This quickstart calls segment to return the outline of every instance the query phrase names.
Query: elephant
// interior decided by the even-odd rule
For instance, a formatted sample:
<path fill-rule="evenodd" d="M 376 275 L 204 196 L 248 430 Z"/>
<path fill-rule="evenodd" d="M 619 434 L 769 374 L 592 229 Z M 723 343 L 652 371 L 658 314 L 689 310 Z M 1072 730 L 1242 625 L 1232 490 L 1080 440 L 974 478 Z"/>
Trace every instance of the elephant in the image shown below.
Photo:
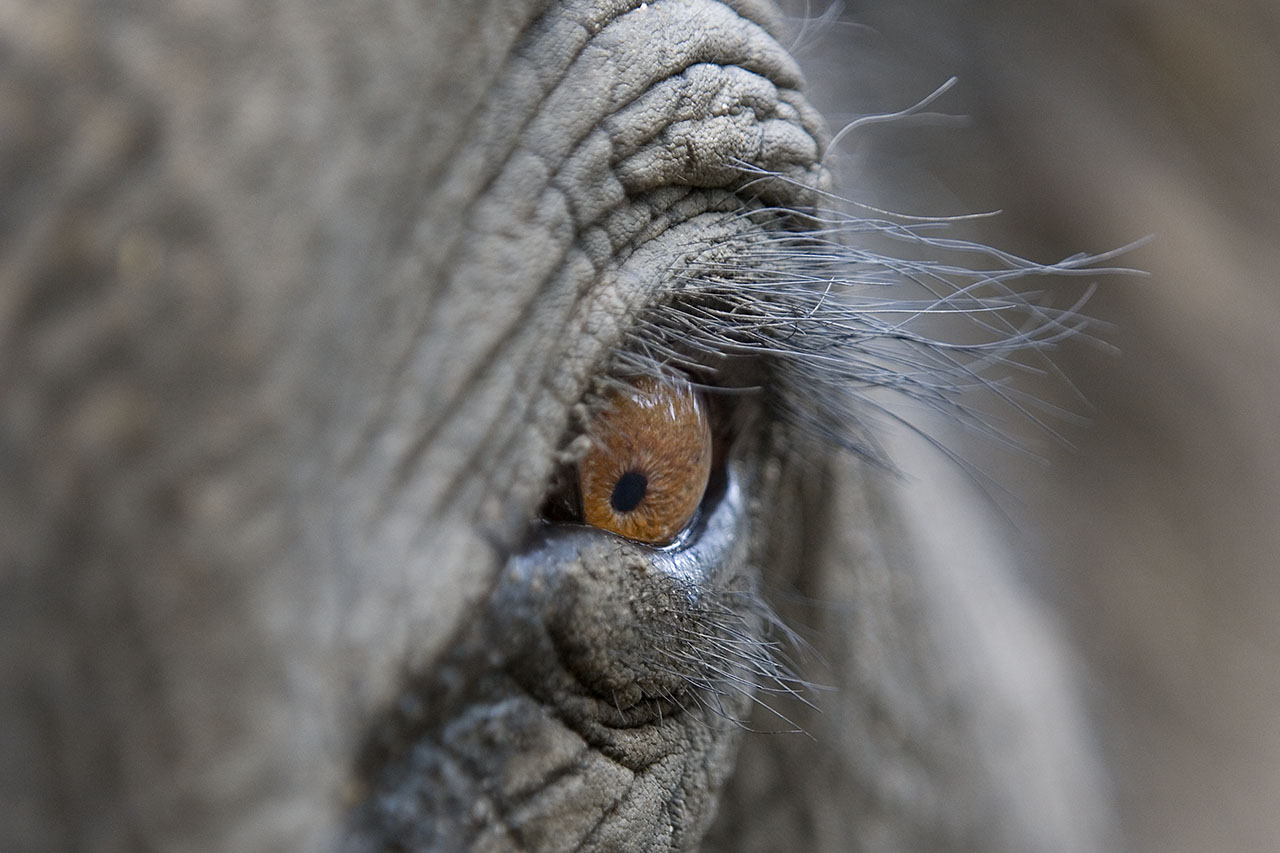
<path fill-rule="evenodd" d="M 1075 654 L 973 496 L 971 465 L 930 447 L 928 419 L 997 434 L 960 396 L 971 388 L 1002 394 L 987 368 L 1075 334 L 1075 315 L 1019 295 L 1009 276 L 1090 273 L 1092 257 L 1045 265 L 941 237 L 915 220 L 842 207 L 838 143 L 808 95 L 796 22 L 766 0 L 357 0 L 351 4 L 12 0 L 0 6 L 0 467 L 0 673 L 0 848 L 256 850 L 1112 850 L 1121 843 L 1115 798 Z M 646 541 L 586 523 L 583 468 L 603 412 L 648 384 L 703 406 L 709 474 L 671 531 Z M 990 338 L 949 343 L 930 315 L 951 313 Z M 976 259 L 972 272 L 944 260 L 956 251 Z"/>

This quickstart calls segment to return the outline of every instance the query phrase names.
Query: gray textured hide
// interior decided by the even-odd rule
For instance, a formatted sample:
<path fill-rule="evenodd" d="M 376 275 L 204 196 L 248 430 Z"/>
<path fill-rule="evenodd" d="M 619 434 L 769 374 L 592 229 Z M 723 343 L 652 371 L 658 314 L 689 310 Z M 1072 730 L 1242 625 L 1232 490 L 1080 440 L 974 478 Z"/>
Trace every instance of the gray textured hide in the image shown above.
<path fill-rule="evenodd" d="M 672 269 L 734 246 L 744 162 L 790 178 L 754 190 L 767 204 L 800 205 L 826 177 L 818 166 L 825 138 L 771 10 L 758 3 L 656 2 L 72 2 L 0 2 L 0 673 L 0 847 L 6 851 L 383 849 L 695 849 L 705 831 L 722 850 L 1088 850 L 1106 846 L 1104 795 L 1053 638 L 979 541 L 932 553 L 920 528 L 956 511 L 939 498 L 899 499 L 888 480 L 846 457 L 810 458 L 800 478 L 765 444 L 741 473 L 741 534 L 716 566 L 664 564 L 647 551 L 591 539 L 579 548 L 528 550 L 526 538 L 574 412 L 638 307 L 660 299 Z M 798 720 L 810 734 L 745 735 L 725 717 L 748 711 L 744 694 L 723 715 L 654 699 L 668 690 L 645 644 L 697 643 L 663 621 L 687 605 L 681 570 L 704 597 L 750 588 L 796 591 L 823 604 L 800 615 L 825 663 L 806 675 L 839 687 Z"/>

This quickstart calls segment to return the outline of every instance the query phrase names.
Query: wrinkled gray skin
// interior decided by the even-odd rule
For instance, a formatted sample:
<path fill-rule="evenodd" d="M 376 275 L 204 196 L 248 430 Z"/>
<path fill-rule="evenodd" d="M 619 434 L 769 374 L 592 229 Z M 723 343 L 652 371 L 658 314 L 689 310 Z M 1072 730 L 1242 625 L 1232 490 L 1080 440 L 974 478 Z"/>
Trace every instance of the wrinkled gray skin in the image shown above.
<path fill-rule="evenodd" d="M 0 519 L 0 847 L 5 850 L 580 849 L 696 849 L 769 850 L 1088 850 L 1108 847 L 1106 796 L 1055 640 L 981 540 L 934 550 L 925 527 L 965 527 L 943 496 L 903 499 L 891 479 L 833 451 L 790 465 L 765 427 L 744 445 L 718 516 L 734 547 L 676 558 L 583 530 L 529 534 L 565 434 L 636 309 L 660 298 L 673 272 L 733 245 L 743 161 L 793 179 L 760 188 L 769 204 L 801 205 L 828 177 L 818 164 L 827 140 L 773 11 L 759 2 L 360 2 L 8 3 L 0 4 Z M 682 690 L 688 675 L 659 662 L 714 654 L 697 643 L 720 625 L 699 605 L 761 587 L 785 615 L 798 595 L 821 603 L 796 615 L 823 659 L 802 673 L 839 690 L 817 695 L 822 715 L 789 710 L 810 734 L 743 734 L 750 697 L 731 691 L 717 714 Z M 740 629 L 761 631 L 759 614 L 731 611 Z M 760 711 L 752 727 L 779 727 Z"/>

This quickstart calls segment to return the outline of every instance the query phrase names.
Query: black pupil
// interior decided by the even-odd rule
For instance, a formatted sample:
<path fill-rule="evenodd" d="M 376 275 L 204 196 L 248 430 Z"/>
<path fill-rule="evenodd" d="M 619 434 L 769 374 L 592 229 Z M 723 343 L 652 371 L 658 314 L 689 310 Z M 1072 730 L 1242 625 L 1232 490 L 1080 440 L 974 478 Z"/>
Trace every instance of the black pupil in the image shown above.
<path fill-rule="evenodd" d="M 625 513 L 634 510 L 642 501 L 646 495 L 648 482 L 646 476 L 636 471 L 628 471 L 619 478 L 613 490 L 610 500 L 612 508 L 619 513 Z"/>

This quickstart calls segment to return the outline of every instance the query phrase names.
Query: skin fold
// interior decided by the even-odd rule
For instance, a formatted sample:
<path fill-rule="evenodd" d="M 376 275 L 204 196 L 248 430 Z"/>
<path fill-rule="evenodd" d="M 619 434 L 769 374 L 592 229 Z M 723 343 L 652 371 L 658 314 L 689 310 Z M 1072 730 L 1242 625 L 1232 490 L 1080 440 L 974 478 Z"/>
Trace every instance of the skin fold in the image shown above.
<path fill-rule="evenodd" d="M 742 210 L 812 206 L 831 186 L 827 128 L 807 98 L 786 22 L 770 4 L 743 2 L 357 2 L 12 3 L 0 3 L 0 560 L 0 848 L 7 850 L 621 850 L 1105 850 L 1114 844 L 1108 783 L 1078 700 L 1070 657 L 970 508 L 959 473 L 940 456 L 909 462 L 913 490 L 871 462 L 775 422 L 767 400 L 747 400 L 738 435 L 688 543 L 658 551 L 596 531 L 534 522 L 588 409 L 645 308 L 671 300 L 682 279 L 710 276 L 760 235 Z M 786 641 L 785 622 L 802 635 L 781 658 L 766 643 Z"/>

